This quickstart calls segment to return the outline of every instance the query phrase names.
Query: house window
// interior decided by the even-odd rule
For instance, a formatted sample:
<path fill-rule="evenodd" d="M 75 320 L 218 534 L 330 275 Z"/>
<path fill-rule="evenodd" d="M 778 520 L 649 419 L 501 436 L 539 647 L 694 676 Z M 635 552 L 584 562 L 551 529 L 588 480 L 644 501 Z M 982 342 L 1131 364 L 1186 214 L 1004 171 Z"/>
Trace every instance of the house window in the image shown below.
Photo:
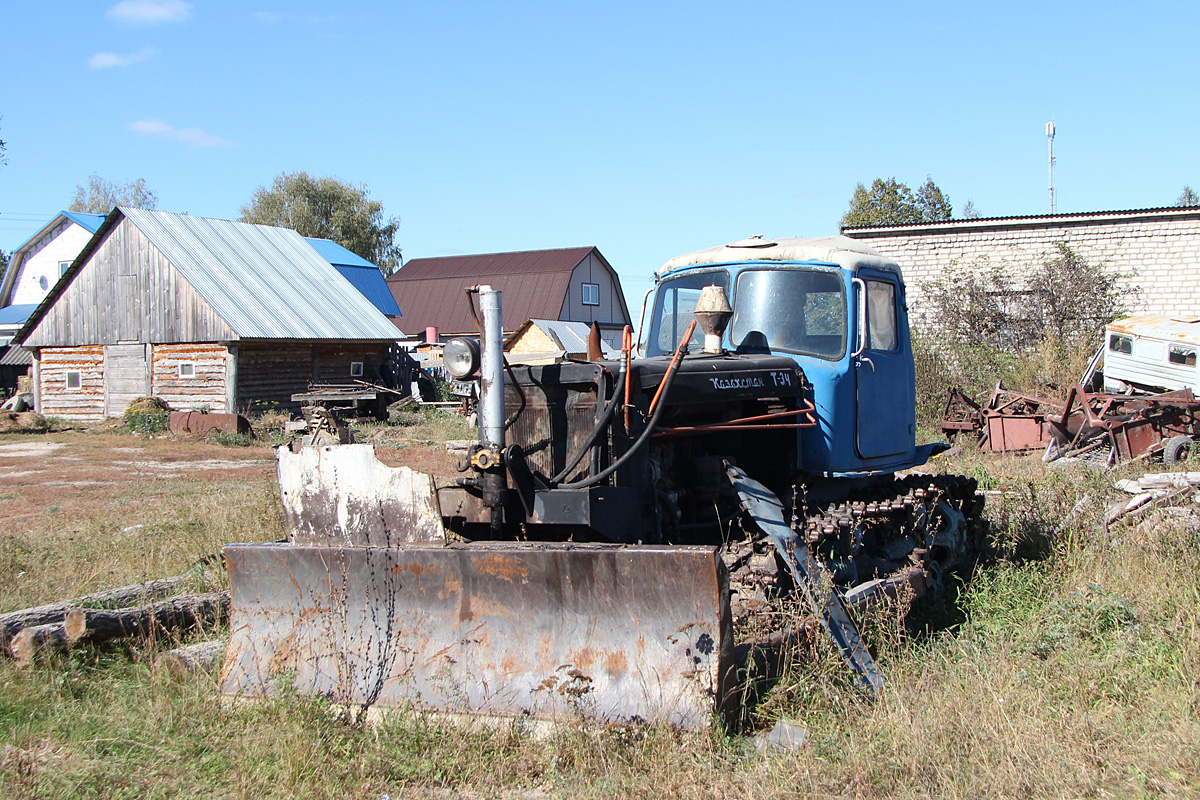
<path fill-rule="evenodd" d="M 350 373 L 351 377 L 356 377 L 361 378 L 363 375 L 363 362 L 351 362 L 350 369 Z"/>
<path fill-rule="evenodd" d="M 71 261 L 59 261 L 59 276 L 64 275 L 71 265 Z"/>
<path fill-rule="evenodd" d="M 81 371 L 76 370 L 66 371 L 66 389 L 77 389 L 81 388 Z"/>
<path fill-rule="evenodd" d="M 585 305 L 599 305 L 599 284 L 584 283 L 582 286 L 582 303 Z"/>
<path fill-rule="evenodd" d="M 181 378 L 191 378 L 195 376 L 195 362 L 180 362 L 177 367 L 177 376 Z"/>

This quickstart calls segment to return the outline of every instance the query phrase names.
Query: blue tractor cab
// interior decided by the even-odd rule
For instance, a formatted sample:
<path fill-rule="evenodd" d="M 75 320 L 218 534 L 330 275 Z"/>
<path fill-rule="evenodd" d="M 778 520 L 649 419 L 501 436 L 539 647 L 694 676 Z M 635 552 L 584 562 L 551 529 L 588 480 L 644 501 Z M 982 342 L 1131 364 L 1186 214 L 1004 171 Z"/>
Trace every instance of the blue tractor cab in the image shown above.
<path fill-rule="evenodd" d="M 783 355 L 793 360 L 801 368 L 818 425 L 797 431 L 799 467 L 804 472 L 830 478 L 859 477 L 898 471 L 925 463 L 942 445 L 915 445 L 915 376 L 903 277 L 899 265 L 858 242 L 844 237 L 768 239 L 753 238 L 673 258 L 660 271 L 648 320 L 644 309 L 642 351 L 647 358 L 673 353 L 689 323 L 701 290 L 715 284 L 726 291 L 733 313 L 721 343 L 730 353 Z M 691 337 L 698 342 L 702 335 L 697 328 Z"/>

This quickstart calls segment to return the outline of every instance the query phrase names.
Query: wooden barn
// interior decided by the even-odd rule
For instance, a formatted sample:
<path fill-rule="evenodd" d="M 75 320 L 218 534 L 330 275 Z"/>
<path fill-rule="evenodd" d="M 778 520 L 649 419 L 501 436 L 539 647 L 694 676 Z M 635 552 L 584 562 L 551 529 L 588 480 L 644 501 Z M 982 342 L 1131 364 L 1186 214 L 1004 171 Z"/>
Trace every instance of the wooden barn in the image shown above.
<path fill-rule="evenodd" d="M 397 340 L 398 329 L 300 235 L 292 230 L 131 208 L 115 208 L 14 338 L 33 354 L 33 385 L 38 412 L 83 422 L 121 414 L 133 398 L 153 394 L 178 409 L 245 413 L 273 407 L 294 408 L 290 395 L 305 391 L 312 383 L 352 385 L 356 379 L 378 380 L 380 367 Z"/>

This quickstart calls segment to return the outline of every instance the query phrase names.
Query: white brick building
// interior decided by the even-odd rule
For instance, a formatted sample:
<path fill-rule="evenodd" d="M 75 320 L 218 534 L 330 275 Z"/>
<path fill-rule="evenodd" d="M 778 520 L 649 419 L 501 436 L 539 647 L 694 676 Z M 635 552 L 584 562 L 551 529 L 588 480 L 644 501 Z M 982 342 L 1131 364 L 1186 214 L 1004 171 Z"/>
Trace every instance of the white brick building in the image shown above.
<path fill-rule="evenodd" d="M 901 264 L 908 287 L 909 304 L 919 320 L 923 283 L 963 269 L 1003 268 L 1011 278 L 1057 254 L 1056 243 L 1063 242 L 1092 263 L 1102 264 L 1105 269 L 1130 276 L 1129 285 L 1142 291 L 1132 312 L 1177 316 L 1200 315 L 1200 208 L 1159 208 L 1132 210 L 961 220 L 921 225 L 842 229 L 843 235 L 863 241 Z"/>

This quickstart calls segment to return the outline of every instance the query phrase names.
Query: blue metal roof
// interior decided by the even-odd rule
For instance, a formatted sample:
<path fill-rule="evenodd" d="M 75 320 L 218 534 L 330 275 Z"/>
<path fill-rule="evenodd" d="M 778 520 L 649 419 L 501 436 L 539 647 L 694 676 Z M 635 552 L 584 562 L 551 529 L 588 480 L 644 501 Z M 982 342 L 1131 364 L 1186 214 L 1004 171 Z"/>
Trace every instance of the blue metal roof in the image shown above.
<path fill-rule="evenodd" d="M 401 316 L 401 312 L 379 268 L 375 265 L 332 240 L 320 238 L 305 237 L 307 242 L 374 305 L 382 313 L 389 316 Z"/>
<path fill-rule="evenodd" d="M 304 237 L 318 253 L 330 263 L 335 266 L 347 266 L 366 267 L 378 270 L 377 266 L 334 241 L 322 238 Z"/>
<path fill-rule="evenodd" d="M 24 323 L 37 307 L 37 304 L 18 304 L 0 308 L 0 324 L 10 325 Z"/>
<path fill-rule="evenodd" d="M 382 314 L 390 316 L 402 316 L 401 311 L 382 274 L 377 267 L 370 265 L 363 267 L 333 263 L 332 266 L 368 299 Z"/>
<path fill-rule="evenodd" d="M 67 211 L 62 211 L 61 215 L 66 217 L 94 234 L 107 217 L 103 214 L 97 214 Z"/>

